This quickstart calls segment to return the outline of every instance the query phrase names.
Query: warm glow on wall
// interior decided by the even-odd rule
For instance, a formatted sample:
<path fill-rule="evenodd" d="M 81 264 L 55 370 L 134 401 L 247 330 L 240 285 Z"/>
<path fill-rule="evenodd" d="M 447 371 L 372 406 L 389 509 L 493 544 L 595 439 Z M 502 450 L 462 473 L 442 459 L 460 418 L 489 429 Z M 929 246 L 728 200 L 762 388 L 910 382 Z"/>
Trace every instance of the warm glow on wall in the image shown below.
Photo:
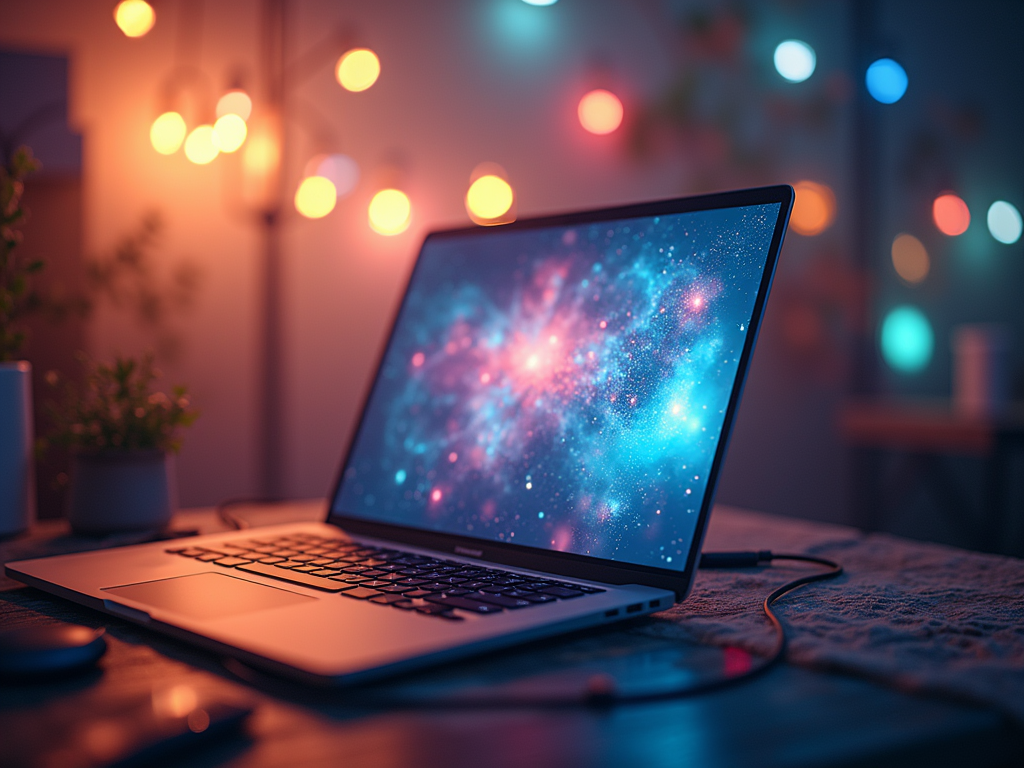
<path fill-rule="evenodd" d="M 411 216 L 411 204 L 408 197 L 402 191 L 395 189 L 384 189 L 374 195 L 368 209 L 368 216 L 370 227 L 380 234 L 389 236 L 399 234 L 408 228 Z"/>
<path fill-rule="evenodd" d="M 244 119 L 233 113 L 229 113 L 218 118 L 213 128 L 214 133 L 213 138 L 214 144 L 220 152 L 231 153 L 239 149 L 245 141 L 247 136 L 247 127 Z"/>
<path fill-rule="evenodd" d="M 586 93 L 578 104 L 578 116 L 581 124 L 587 131 L 599 135 L 611 133 L 619 127 L 623 119 L 623 107 L 621 102 L 615 94 L 603 89 L 597 89 Z"/>
<path fill-rule="evenodd" d="M 145 35 L 151 30 L 155 23 L 155 13 L 152 7 L 144 0 L 123 0 L 114 8 L 114 18 L 117 25 L 125 35 L 131 38 L 137 38 Z"/>
<path fill-rule="evenodd" d="M 153 122 L 150 132 L 151 144 L 157 152 L 166 155 L 172 154 L 178 150 L 185 138 L 187 128 L 184 120 L 178 112 L 170 111 L 162 114 Z"/>
<path fill-rule="evenodd" d="M 966 231 L 970 223 L 970 213 L 967 205 L 960 197 L 950 192 L 937 197 L 933 203 L 933 219 L 938 229 L 943 233 L 949 236 L 957 236 Z"/>
<path fill-rule="evenodd" d="M 195 164 L 204 165 L 213 161 L 220 152 L 214 141 L 214 129 L 212 125 L 206 124 L 197 127 L 191 132 L 185 141 L 184 151 L 187 158 Z"/>
<path fill-rule="evenodd" d="M 336 79 L 345 89 L 354 92 L 364 91 L 372 86 L 378 78 L 381 70 L 379 59 L 373 51 L 359 48 L 348 51 L 340 57 L 336 66 Z"/>
<path fill-rule="evenodd" d="M 324 217 L 334 209 L 337 199 L 336 189 L 334 185 L 329 179 L 319 176 L 311 176 L 304 179 L 300 184 L 295 194 L 294 201 L 297 212 L 308 218 L 314 219 Z"/>
<path fill-rule="evenodd" d="M 224 94 L 218 101 L 216 109 L 216 113 L 219 118 L 229 114 L 237 115 L 244 121 L 248 120 L 252 111 L 252 100 L 245 91 L 238 89 L 234 89 Z"/>
<path fill-rule="evenodd" d="M 506 180 L 497 175 L 489 174 L 478 177 L 471 185 L 466 195 L 465 202 L 468 213 L 473 221 L 481 224 L 496 223 L 510 211 L 514 200 L 514 193 L 512 188 Z"/>
<path fill-rule="evenodd" d="M 891 255 L 894 268 L 897 273 L 902 279 L 911 284 L 919 283 L 926 278 L 930 270 L 930 261 L 927 251 L 922 243 L 913 235 L 902 233 L 894 239 L 891 250 Z"/>
<path fill-rule="evenodd" d="M 790 227 L 799 234 L 806 236 L 814 236 L 823 232 L 833 223 L 836 212 L 836 202 L 833 192 L 828 186 L 807 180 L 794 183 L 796 195 L 790 222 Z"/>

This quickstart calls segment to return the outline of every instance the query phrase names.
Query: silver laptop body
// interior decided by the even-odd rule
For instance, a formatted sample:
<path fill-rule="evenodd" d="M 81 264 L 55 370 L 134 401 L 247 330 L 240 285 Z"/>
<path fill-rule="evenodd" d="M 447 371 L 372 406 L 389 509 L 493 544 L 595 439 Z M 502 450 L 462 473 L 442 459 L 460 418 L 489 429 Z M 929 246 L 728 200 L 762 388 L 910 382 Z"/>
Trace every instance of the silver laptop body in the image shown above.
<path fill-rule="evenodd" d="M 692 585 L 717 478 L 793 201 L 792 188 L 779 186 L 436 233 L 424 241 L 341 468 L 324 522 L 283 525 L 6 564 L 6 574 L 28 585 L 281 674 L 322 685 L 355 683 L 499 647 L 663 610 L 684 599 Z"/>

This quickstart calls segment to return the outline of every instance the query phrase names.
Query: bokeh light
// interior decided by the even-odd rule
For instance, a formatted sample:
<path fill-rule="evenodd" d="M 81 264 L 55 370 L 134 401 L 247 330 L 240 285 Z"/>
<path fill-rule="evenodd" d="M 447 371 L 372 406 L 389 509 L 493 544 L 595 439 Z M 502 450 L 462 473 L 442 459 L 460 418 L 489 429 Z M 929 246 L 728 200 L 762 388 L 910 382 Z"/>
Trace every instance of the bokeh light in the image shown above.
<path fill-rule="evenodd" d="M 998 241 L 1005 244 L 1012 244 L 1017 242 L 1021 237 L 1024 226 L 1021 214 L 1015 206 L 1008 202 L 1000 200 L 993 203 L 990 207 L 987 214 L 987 225 L 992 236 Z"/>
<path fill-rule="evenodd" d="M 510 210 L 514 200 L 514 193 L 512 188 L 506 180 L 497 175 L 489 174 L 477 178 L 470 186 L 465 199 L 466 208 L 471 218 L 478 223 L 491 223 L 503 216 Z"/>
<path fill-rule="evenodd" d="M 335 186 L 330 180 L 320 176 L 311 176 L 304 179 L 300 184 L 295 194 L 294 203 L 297 211 L 305 217 L 313 219 L 320 218 L 330 213 L 336 205 L 337 197 Z"/>
<path fill-rule="evenodd" d="M 811 181 L 804 180 L 794 184 L 796 195 L 793 209 L 790 220 L 790 227 L 799 234 L 806 236 L 814 236 L 822 233 L 833 223 L 836 213 L 836 203 L 834 194 L 828 186 Z"/>
<path fill-rule="evenodd" d="M 777 46 L 774 53 L 774 65 L 779 74 L 788 81 L 796 83 L 806 81 L 813 73 L 816 66 L 816 56 L 814 51 L 807 43 L 797 40 L 785 40 Z"/>
<path fill-rule="evenodd" d="M 578 106 L 578 114 L 580 122 L 585 129 L 593 134 L 602 135 L 615 131 L 623 121 L 623 107 L 621 102 L 615 94 L 603 89 L 595 89 L 584 95 Z"/>
<path fill-rule="evenodd" d="M 351 193 L 357 185 L 360 175 L 359 167 L 355 160 L 345 154 L 333 154 L 317 157 L 315 167 L 311 175 L 317 175 L 328 179 L 334 184 L 338 198 L 342 198 Z"/>
<path fill-rule="evenodd" d="M 190 133 L 185 141 L 184 149 L 186 157 L 195 164 L 204 165 L 213 161 L 220 152 L 214 140 L 214 129 L 212 125 L 205 124 L 197 127 Z"/>
<path fill-rule="evenodd" d="M 151 144 L 158 153 L 169 155 L 174 153 L 179 149 L 185 138 L 187 130 L 186 124 L 182 116 L 173 110 L 162 114 L 153 122 L 150 131 Z"/>
<path fill-rule="evenodd" d="M 411 204 L 408 197 L 402 191 L 395 189 L 384 189 L 375 194 L 370 203 L 368 210 L 368 216 L 370 227 L 380 234 L 389 236 L 399 234 L 408 228 L 411 216 Z"/>
<path fill-rule="evenodd" d="M 919 239 L 907 233 L 901 233 L 893 241 L 891 251 L 892 262 L 896 272 L 902 279 L 911 284 L 919 283 L 926 278 L 930 270 L 930 260 L 926 249 Z"/>
<path fill-rule="evenodd" d="M 891 368 L 902 373 L 914 373 L 923 369 L 930 362 L 934 348 L 934 335 L 930 322 L 920 310 L 912 306 L 904 305 L 895 308 L 888 313 L 883 321 L 881 333 L 881 346 L 884 359 Z"/>
<path fill-rule="evenodd" d="M 549 6 L 555 4 L 558 0 L 523 0 L 526 4 L 534 6 Z"/>
<path fill-rule="evenodd" d="M 340 57 L 336 66 L 336 78 L 340 85 L 351 92 L 361 92 L 371 87 L 379 77 L 381 69 L 379 59 L 375 53 L 368 49 L 359 48 L 350 50 Z"/>
<path fill-rule="evenodd" d="M 247 138 L 247 128 L 245 120 L 237 114 L 229 113 L 218 118 L 214 125 L 214 145 L 222 152 L 231 153 L 240 148 Z"/>
<path fill-rule="evenodd" d="M 868 67 L 865 78 L 867 89 L 872 97 L 883 104 L 892 104 L 900 100 L 907 90 L 908 82 L 907 74 L 901 65 L 889 58 L 884 58 L 875 61 Z"/>
<path fill-rule="evenodd" d="M 151 30 L 155 23 L 155 10 L 144 0 L 123 0 L 114 8 L 114 15 L 115 23 L 127 37 L 136 38 L 143 36 Z"/>
<path fill-rule="evenodd" d="M 248 120 L 252 111 L 252 101 L 248 94 L 244 91 L 239 89 L 234 89 L 224 94 L 218 101 L 216 108 L 216 113 L 219 118 L 229 114 L 238 115 L 244 121 Z"/>
<path fill-rule="evenodd" d="M 967 204 L 957 195 L 950 193 L 945 193 L 936 198 L 933 204 L 933 219 L 938 229 L 943 233 L 949 236 L 958 236 L 968 229 L 970 222 L 970 213 Z"/>

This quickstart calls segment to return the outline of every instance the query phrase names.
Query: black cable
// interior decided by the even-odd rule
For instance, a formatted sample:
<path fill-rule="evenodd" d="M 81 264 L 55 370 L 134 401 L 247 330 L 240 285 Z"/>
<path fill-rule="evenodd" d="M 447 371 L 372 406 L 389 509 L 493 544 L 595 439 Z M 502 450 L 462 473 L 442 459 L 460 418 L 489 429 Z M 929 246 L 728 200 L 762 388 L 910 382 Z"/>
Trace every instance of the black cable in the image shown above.
<path fill-rule="evenodd" d="M 413 709 L 432 708 L 465 709 L 471 708 L 502 709 L 532 708 L 549 709 L 577 708 L 583 706 L 601 708 L 685 698 L 712 692 L 746 682 L 763 673 L 783 659 L 787 646 L 785 626 L 773 609 L 774 604 L 785 595 L 807 584 L 835 578 L 844 573 L 841 565 L 829 559 L 809 555 L 759 552 L 706 553 L 701 557 L 700 568 L 729 568 L 752 567 L 776 561 L 806 562 L 827 567 L 827 571 L 810 574 L 787 582 L 769 594 L 763 601 L 762 608 L 776 634 L 776 642 L 771 652 L 760 663 L 737 675 L 720 677 L 701 683 L 656 692 L 621 693 L 616 690 L 614 680 L 607 675 L 594 675 L 582 693 L 573 693 L 562 696 L 480 696 L 404 697 L 374 692 L 364 687 L 349 690 L 359 707 L 388 709 Z M 223 662 L 228 671 L 248 683 L 280 688 L 283 682 L 233 659 Z M 304 687 L 307 697 L 309 689 Z"/>

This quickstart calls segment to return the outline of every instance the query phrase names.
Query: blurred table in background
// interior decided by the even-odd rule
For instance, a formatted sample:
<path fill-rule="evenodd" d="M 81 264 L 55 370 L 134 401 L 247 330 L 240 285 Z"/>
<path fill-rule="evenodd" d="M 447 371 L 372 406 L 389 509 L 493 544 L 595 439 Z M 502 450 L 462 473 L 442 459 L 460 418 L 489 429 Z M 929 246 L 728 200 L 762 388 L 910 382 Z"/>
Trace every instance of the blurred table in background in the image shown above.
<path fill-rule="evenodd" d="M 1018 405 L 995 417 L 970 416 L 956 412 L 949 401 L 863 401 L 844 404 L 838 418 L 841 437 L 854 449 L 853 494 L 856 526 L 869 531 L 883 529 L 889 516 L 904 503 L 914 490 L 924 490 L 959 534 L 964 546 L 995 552 L 1020 554 L 1021 542 L 1011 541 L 1016 515 L 1024 516 L 1024 509 L 1012 502 L 1012 462 L 1024 453 L 1024 407 Z M 948 457 L 978 457 L 984 466 L 981 489 L 965 488 L 948 469 Z M 889 453 L 900 458 L 894 469 L 887 473 L 885 458 Z M 980 505 L 981 519 L 972 511 Z"/>
<path fill-rule="evenodd" d="M 250 702 L 256 708 L 245 732 L 186 759 L 190 768 L 220 765 L 254 768 L 273 766 L 499 766 L 539 768 L 573 766 L 814 766 L 1007 766 L 1024 764 L 1024 733 L 995 707 L 967 703 L 959 698 L 911 695 L 860 677 L 836 673 L 831 661 L 814 670 L 786 662 L 742 685 L 691 698 L 613 708 L 472 710 L 439 708 L 375 711 L 360 707 L 357 693 L 323 693 L 292 685 L 249 684 L 233 677 L 216 655 L 4 579 L 0 583 L 0 627 L 16 627 L 60 620 L 106 628 L 110 647 L 97 672 L 62 682 L 0 687 L 0 765 L 12 754 L 32 754 L 80 723 L 82 717 L 131 696 L 148 696 L 185 686 L 206 695 Z M 397 685 L 445 695 L 465 683 L 500 692 L 583 685 L 596 670 L 606 671 L 621 682 L 674 684 L 682 675 L 718 675 L 730 654 L 697 639 L 701 626 L 751 632 L 769 645 L 772 637 L 758 606 L 769 588 L 793 577 L 793 571 L 774 567 L 734 572 L 700 571 L 693 595 L 679 607 L 658 616 L 506 650 L 403 677 Z M 795 659 L 801 652 L 799 639 L 809 637 L 800 620 L 827 614 L 826 606 L 861 604 L 877 616 L 877 602 L 855 598 L 864 591 L 857 574 L 882 579 L 891 593 L 898 579 L 881 570 L 904 540 L 883 536 L 867 536 L 853 529 L 718 507 L 712 516 L 705 547 L 720 550 L 772 548 L 776 551 L 812 551 L 844 561 L 849 576 L 785 598 L 779 609 L 793 623 Z M 69 535 L 63 523 L 50 520 L 28 536 L 0 543 L 2 560 L 96 548 L 99 542 Z M 323 518 L 323 501 L 268 508 L 234 507 L 235 515 L 255 525 Z M 175 529 L 224 530 L 213 510 L 185 510 L 174 519 Z M 961 553 L 964 557 L 1018 572 L 1024 565 L 1011 559 Z M 907 551 L 948 550 L 906 541 Z"/>

